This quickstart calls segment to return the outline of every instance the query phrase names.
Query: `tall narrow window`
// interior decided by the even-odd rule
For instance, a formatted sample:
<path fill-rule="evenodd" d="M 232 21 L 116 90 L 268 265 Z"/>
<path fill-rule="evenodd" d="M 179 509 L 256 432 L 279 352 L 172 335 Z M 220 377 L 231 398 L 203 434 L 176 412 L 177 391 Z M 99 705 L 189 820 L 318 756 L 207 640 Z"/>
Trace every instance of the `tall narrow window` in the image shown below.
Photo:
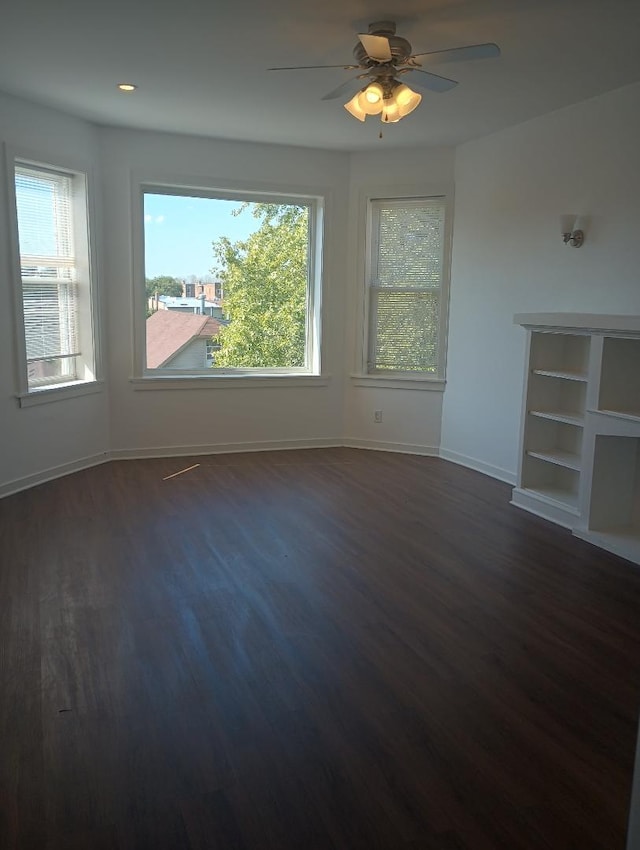
<path fill-rule="evenodd" d="M 444 294 L 445 266 L 444 258 L 445 232 L 445 198 L 375 200 L 371 202 L 371 218 L 369 272 L 369 322 L 367 371 L 372 374 L 419 373 L 436 378 L 443 377 L 444 367 L 443 343 L 446 305 Z"/>
<path fill-rule="evenodd" d="M 94 366 L 91 313 L 85 180 L 83 175 L 51 169 L 25 163 L 15 163 L 15 189 L 21 275 L 22 309 L 28 391 L 34 391 L 52 386 L 94 379 Z"/>

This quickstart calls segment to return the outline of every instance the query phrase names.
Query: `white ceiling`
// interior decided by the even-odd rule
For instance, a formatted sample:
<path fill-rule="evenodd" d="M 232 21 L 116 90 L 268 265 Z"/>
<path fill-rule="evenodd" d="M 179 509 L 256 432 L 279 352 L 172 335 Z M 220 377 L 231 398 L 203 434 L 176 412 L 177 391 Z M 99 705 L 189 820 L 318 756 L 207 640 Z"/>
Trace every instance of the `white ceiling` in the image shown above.
<path fill-rule="evenodd" d="M 97 123 L 245 140 L 347 150 L 459 143 L 640 80 L 640 3 L 635 0 L 384 0 L 268 0 L 108 0 L 4 0 L 0 17 L 0 90 L 64 110 Z M 395 19 L 398 31 L 419 52 L 492 41 L 501 45 L 501 58 L 448 65 L 433 69 L 460 82 L 458 87 L 444 95 L 425 91 L 419 109 L 396 125 L 385 126 L 383 141 L 377 137 L 382 125 L 376 117 L 361 125 L 342 108 L 342 100 L 321 101 L 322 96 L 355 73 L 339 69 L 292 72 L 266 72 L 273 65 L 351 63 L 356 31 L 366 31 L 369 21 Z M 118 93 L 116 83 L 131 80 L 140 87 L 132 96 Z"/>

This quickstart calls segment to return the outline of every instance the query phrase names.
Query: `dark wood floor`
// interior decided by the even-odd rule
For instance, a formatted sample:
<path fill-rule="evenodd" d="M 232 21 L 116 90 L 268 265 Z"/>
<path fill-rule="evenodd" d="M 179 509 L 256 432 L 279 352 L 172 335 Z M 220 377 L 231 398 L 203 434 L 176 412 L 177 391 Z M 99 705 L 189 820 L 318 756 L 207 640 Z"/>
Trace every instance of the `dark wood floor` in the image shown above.
<path fill-rule="evenodd" d="M 640 570 L 508 505 L 508 486 L 436 459 L 339 449 L 111 463 L 0 501 L 0 846 L 5 850 L 271 850 L 360 850 L 545 850 L 623 850 L 640 698 Z M 166 480 L 166 476 L 199 461 L 200 467 Z"/>

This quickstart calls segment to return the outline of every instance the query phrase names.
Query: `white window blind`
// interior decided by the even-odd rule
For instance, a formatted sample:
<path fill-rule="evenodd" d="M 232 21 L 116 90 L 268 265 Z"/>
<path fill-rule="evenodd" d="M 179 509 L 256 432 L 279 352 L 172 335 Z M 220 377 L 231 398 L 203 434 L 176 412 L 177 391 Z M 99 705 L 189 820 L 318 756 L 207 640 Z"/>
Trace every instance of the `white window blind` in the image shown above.
<path fill-rule="evenodd" d="M 372 200 L 370 275 L 369 288 L 369 335 L 368 372 L 422 372 L 436 375 L 440 373 L 440 356 L 444 246 L 445 203 L 443 198 Z"/>
<path fill-rule="evenodd" d="M 15 182 L 22 288 L 24 327 L 29 389 L 77 379 L 76 359 L 79 355 L 77 271 L 73 233 L 73 175 L 43 169 L 33 166 L 16 165 Z"/>

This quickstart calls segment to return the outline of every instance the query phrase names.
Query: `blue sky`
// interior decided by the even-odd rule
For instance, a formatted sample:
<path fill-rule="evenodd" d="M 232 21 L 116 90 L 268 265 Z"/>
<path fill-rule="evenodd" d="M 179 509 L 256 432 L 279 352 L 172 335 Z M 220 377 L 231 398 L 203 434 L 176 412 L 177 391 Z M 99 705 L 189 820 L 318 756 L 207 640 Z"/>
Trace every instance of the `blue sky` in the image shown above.
<path fill-rule="evenodd" d="M 211 243 L 222 235 L 227 236 L 233 241 L 244 239 L 260 225 L 247 209 L 236 218 L 230 212 L 240 206 L 240 202 L 215 199 L 154 194 L 145 194 L 144 214 L 145 222 L 145 276 L 151 278 L 162 275 L 184 278 L 193 275 L 200 277 L 211 274 L 211 270 L 215 263 Z"/>

